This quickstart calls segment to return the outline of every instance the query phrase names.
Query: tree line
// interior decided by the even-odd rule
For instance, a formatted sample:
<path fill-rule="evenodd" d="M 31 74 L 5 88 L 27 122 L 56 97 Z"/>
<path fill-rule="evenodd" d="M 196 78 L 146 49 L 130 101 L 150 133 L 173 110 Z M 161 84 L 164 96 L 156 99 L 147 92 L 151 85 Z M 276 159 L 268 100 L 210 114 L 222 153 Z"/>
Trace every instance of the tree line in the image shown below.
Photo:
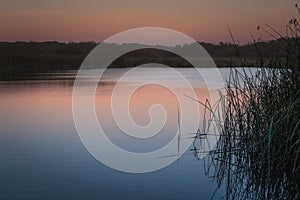
<path fill-rule="evenodd" d="M 96 47 L 97 43 L 93 42 L 82 42 L 76 43 L 72 42 L 68 43 L 62 43 L 54 41 L 48 42 L 0 42 L 0 72 L 1 76 L 31 73 L 52 72 L 62 70 L 77 70 L 80 66 L 84 59 L 92 49 Z M 215 44 L 200 42 L 204 49 L 208 52 L 215 62 L 218 67 L 241 66 L 256 66 L 260 57 L 272 57 L 275 52 L 273 52 L 274 46 L 280 45 L 280 40 L 285 40 L 283 38 L 275 41 L 261 42 L 243 45 L 235 45 L 231 43 L 223 43 Z M 189 64 L 184 61 L 176 55 L 168 52 L 159 51 L 154 49 L 150 49 L 146 50 L 133 52 L 125 56 L 121 57 L 112 63 L 110 67 L 132 67 L 145 62 L 150 62 L 157 61 L 163 64 L 167 64 L 174 67 L 189 67 Z M 109 44 L 113 46 L 117 44 Z M 261 50 L 258 53 L 257 49 Z"/>

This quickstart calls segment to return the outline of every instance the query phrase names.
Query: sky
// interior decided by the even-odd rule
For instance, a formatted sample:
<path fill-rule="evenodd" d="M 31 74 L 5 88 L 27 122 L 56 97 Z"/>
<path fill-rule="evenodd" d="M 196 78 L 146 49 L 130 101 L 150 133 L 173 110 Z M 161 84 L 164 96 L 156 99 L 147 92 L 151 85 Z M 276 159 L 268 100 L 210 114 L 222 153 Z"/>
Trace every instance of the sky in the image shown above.
<path fill-rule="evenodd" d="M 294 16 L 299 17 L 296 8 L 294 7 L 295 3 L 300 4 L 300 0 L 190 0 L 42 0 L 0 0 L 0 41 L 61 41 L 63 42 L 94 41 L 98 42 L 104 40 L 110 36 L 129 29 L 141 27 L 160 27 L 172 29 L 183 33 L 199 41 L 217 43 L 221 41 L 226 42 L 231 42 L 228 26 L 229 26 L 234 36 L 239 43 L 246 43 L 251 41 L 250 30 L 257 38 L 261 37 L 265 40 L 271 39 L 268 35 L 255 29 L 258 25 L 262 26 L 267 23 L 280 32 L 284 32 L 285 26 L 290 18 Z"/>

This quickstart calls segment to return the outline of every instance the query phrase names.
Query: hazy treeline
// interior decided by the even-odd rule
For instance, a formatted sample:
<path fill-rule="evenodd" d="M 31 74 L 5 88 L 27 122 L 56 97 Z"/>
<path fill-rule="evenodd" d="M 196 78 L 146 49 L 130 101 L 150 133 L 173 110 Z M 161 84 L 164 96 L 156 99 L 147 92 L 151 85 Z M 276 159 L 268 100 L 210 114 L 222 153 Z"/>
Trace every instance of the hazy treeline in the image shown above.
<path fill-rule="evenodd" d="M 85 57 L 97 44 L 92 42 L 78 43 L 69 43 L 47 42 L 16 42 L 12 43 L 6 42 L 0 42 L 0 70 L 2 73 L 17 72 L 40 72 L 56 70 L 60 70 L 77 69 Z"/>
<path fill-rule="evenodd" d="M 58 70 L 75 70 L 79 68 L 83 60 L 94 47 L 98 44 L 94 42 L 66 43 L 61 43 L 53 41 L 55 42 L 0 42 L 0 73 L 2 76 L 38 72 L 52 72 Z M 220 43 L 216 45 L 208 43 L 199 43 L 204 47 L 214 60 L 218 67 L 235 66 L 240 66 L 242 61 L 244 65 L 254 66 L 260 56 L 266 57 L 271 56 L 273 47 L 274 45 L 278 45 L 281 41 L 272 41 L 268 42 L 260 42 L 255 44 L 250 44 L 239 46 L 238 47 L 230 43 Z M 142 63 L 141 61 L 136 58 L 143 59 L 143 62 L 148 61 L 156 61 L 176 67 L 188 66 L 187 63 L 182 62 L 182 59 L 175 55 L 167 52 L 159 51 L 151 50 L 139 52 L 134 52 L 128 55 L 119 59 L 110 66 L 113 67 L 130 67 Z M 257 46 L 258 46 L 263 55 L 258 55 Z M 180 47 L 171 47 L 175 49 Z M 106 44 L 109 45 L 117 45 L 115 44 Z"/>

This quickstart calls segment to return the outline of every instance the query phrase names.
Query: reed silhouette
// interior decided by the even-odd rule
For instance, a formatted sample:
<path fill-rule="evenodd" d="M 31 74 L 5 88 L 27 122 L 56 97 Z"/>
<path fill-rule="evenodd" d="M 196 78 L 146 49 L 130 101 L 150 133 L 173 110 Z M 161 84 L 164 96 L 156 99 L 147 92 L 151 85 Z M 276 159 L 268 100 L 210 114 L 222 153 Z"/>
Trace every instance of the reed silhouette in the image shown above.
<path fill-rule="evenodd" d="M 279 41 L 278 45 L 272 47 L 274 51 L 270 57 L 264 57 L 263 50 L 256 46 L 260 66 L 269 66 L 258 68 L 254 73 L 245 67 L 242 71 L 232 68 L 226 84 L 225 93 L 220 95 L 220 100 L 214 106 L 207 103 L 203 104 L 210 115 L 203 123 L 210 124 L 215 121 L 215 125 L 205 129 L 205 133 L 218 135 L 219 139 L 216 145 L 205 159 L 205 173 L 219 184 L 217 190 L 224 184 L 227 191 L 223 198 L 230 199 L 300 199 L 300 91 L 299 86 L 300 54 L 300 26 L 297 18 L 292 18 L 286 26 L 286 35 L 282 35 L 268 25 L 258 27 L 259 30 L 266 32 Z M 192 150 L 196 158 L 201 153 L 198 143 L 194 142 Z M 195 141 L 204 139 L 195 137 Z M 298 11 L 300 16 L 299 7 L 295 5 Z"/>

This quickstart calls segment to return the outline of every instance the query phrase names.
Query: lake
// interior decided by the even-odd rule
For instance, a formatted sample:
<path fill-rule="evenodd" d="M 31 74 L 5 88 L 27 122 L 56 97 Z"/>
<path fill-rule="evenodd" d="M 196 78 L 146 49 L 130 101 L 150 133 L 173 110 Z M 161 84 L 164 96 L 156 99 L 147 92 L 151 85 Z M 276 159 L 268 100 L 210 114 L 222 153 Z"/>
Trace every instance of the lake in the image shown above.
<path fill-rule="evenodd" d="M 177 161 L 162 169 L 153 172 L 136 174 L 121 172 L 106 166 L 97 160 L 90 154 L 81 141 L 75 127 L 72 112 L 72 93 L 75 74 L 71 72 L 52 74 L 35 80 L 0 82 L 0 181 L 0 199 L 195 199 L 209 199 L 218 185 L 205 175 L 203 161 L 195 158 L 190 150 L 186 151 Z M 173 137 L 178 127 L 177 120 L 177 106 L 176 99 L 172 93 L 159 85 L 150 85 L 136 91 L 130 103 L 130 110 L 133 118 L 137 124 L 146 125 L 149 121 L 148 108 L 157 102 L 165 106 L 168 118 L 164 127 L 157 136 L 152 137 L 148 140 L 143 140 L 123 134 L 113 121 L 110 110 L 110 98 L 116 82 L 116 78 L 124 73 L 127 69 L 109 69 L 104 75 L 103 82 L 98 87 L 96 93 L 96 110 L 99 121 L 103 122 L 103 126 L 108 134 L 109 139 L 120 147 L 129 151 L 140 152 L 148 152 L 162 147 Z M 133 82 L 125 80 L 121 83 L 124 87 L 140 80 L 173 80 L 173 75 L 162 73 L 163 69 L 157 68 L 138 71 Z M 209 95 L 202 78 L 196 75 L 192 69 L 179 68 L 178 71 L 187 77 L 195 91 L 199 100 L 204 101 Z M 224 194 L 224 187 L 217 192 L 215 199 L 220 199 Z M 220 69 L 222 74 L 225 78 L 229 73 L 229 69 Z M 174 87 L 181 87 L 180 82 Z M 214 77 L 211 77 L 212 83 L 214 83 Z M 121 95 L 119 101 L 123 100 Z"/>

